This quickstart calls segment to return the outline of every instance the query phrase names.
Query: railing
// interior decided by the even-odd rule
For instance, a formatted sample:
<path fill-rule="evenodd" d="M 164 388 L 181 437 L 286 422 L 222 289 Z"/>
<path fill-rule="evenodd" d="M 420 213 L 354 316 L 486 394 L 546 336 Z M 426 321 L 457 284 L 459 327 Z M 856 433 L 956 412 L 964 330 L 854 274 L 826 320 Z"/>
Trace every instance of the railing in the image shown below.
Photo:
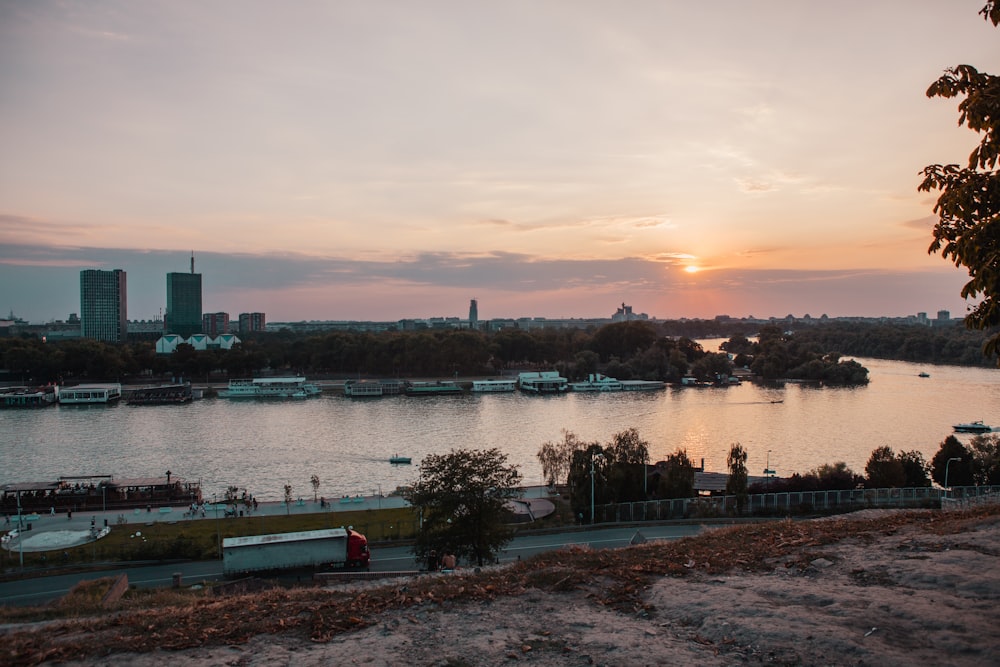
<path fill-rule="evenodd" d="M 951 491 L 930 487 L 863 489 L 831 491 L 809 491 L 755 494 L 748 496 L 742 512 L 738 512 L 737 496 L 710 496 L 682 499 L 671 499 L 602 505 L 595 507 L 595 523 L 634 522 L 736 516 L 764 516 L 840 512 L 866 508 L 895 508 L 920 507 L 940 505 L 946 508 L 991 502 L 1000 502 L 1000 486 L 952 487 Z"/>

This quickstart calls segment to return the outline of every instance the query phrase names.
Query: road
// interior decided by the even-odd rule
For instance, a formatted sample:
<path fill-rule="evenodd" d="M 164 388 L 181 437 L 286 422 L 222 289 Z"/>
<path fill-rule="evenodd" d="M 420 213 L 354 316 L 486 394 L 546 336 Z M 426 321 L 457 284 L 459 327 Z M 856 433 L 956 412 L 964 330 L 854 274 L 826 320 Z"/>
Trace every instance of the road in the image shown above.
<path fill-rule="evenodd" d="M 184 585 L 222 580 L 222 560 L 214 560 L 122 568 L 42 577 L 0 583 L 0 604 L 15 606 L 42 605 L 62 597 L 78 582 L 126 573 L 130 584 L 142 588 L 168 587 L 173 584 L 175 574 L 180 574 Z M 647 540 L 669 540 L 697 534 L 706 526 L 669 524 L 671 525 L 644 525 L 640 528 L 630 527 L 617 527 L 597 528 L 548 534 L 529 534 L 516 537 L 500 555 L 501 563 L 516 561 L 540 553 L 575 545 L 585 545 L 595 548 L 613 548 L 628 545 L 639 533 Z M 416 570 L 420 567 L 407 546 L 383 547 L 373 547 L 371 570 L 382 572 Z"/>

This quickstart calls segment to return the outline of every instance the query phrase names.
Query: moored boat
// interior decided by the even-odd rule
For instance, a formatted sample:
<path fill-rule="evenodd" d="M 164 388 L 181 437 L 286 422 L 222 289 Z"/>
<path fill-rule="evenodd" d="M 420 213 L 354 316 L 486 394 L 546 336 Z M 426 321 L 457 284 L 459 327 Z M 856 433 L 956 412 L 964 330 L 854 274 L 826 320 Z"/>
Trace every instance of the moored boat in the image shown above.
<path fill-rule="evenodd" d="M 58 392 L 58 401 L 60 405 L 83 404 L 107 404 L 116 402 L 122 398 L 122 385 L 118 383 L 107 383 L 105 384 L 90 384 L 67 387 L 61 387 Z"/>
<path fill-rule="evenodd" d="M 11 387 L 0 390 L 0 406 L 16 408 L 33 407 L 47 407 L 55 404 L 57 400 L 55 386 L 33 387 Z"/>
<path fill-rule="evenodd" d="M 190 403 L 193 399 L 193 392 L 190 384 L 185 383 L 135 389 L 128 392 L 125 401 L 128 405 L 162 405 Z"/>
<path fill-rule="evenodd" d="M 519 374 L 518 384 L 520 389 L 526 393 L 535 394 L 555 394 L 564 393 L 569 390 L 569 386 L 567 378 L 560 376 L 557 371 L 545 371 L 541 372 L 525 372 Z"/>
<path fill-rule="evenodd" d="M 351 380 L 347 380 L 344 384 L 344 395 L 350 397 L 381 397 L 383 394 L 383 388 L 381 383 L 377 381 L 367 381 L 363 380 L 359 381 Z"/>
<path fill-rule="evenodd" d="M 321 395 L 321 390 L 317 385 L 307 382 L 305 377 L 271 377 L 267 378 L 242 379 L 230 380 L 227 389 L 219 391 L 219 397 L 232 399 L 253 398 L 304 398 Z"/>
<path fill-rule="evenodd" d="M 513 379 L 488 379 L 484 380 L 477 380 L 473 381 L 471 391 L 477 393 L 488 393 L 511 392 L 515 391 L 517 382 Z"/>
<path fill-rule="evenodd" d="M 411 457 L 402 456 L 398 455 L 394 455 L 390 457 L 389 461 L 391 464 L 398 465 L 403 464 L 401 465 L 411 464 L 412 460 Z"/>
<path fill-rule="evenodd" d="M 461 394 L 463 391 L 460 385 L 452 381 L 431 381 L 427 382 L 407 382 L 404 393 L 408 396 L 423 396 L 444 395 Z"/>
<path fill-rule="evenodd" d="M 993 430 L 991 426 L 985 424 L 981 419 L 973 422 L 957 424 L 953 426 L 954 431 L 960 433 L 987 433 Z"/>
<path fill-rule="evenodd" d="M 621 391 L 623 387 L 621 382 L 615 378 L 605 376 L 599 373 L 588 374 L 588 379 L 584 381 L 571 383 L 570 388 L 575 392 L 598 392 Z"/>
<path fill-rule="evenodd" d="M 111 475 L 62 476 L 53 481 L 43 482 L 12 483 L 0 486 L 0 506 L 3 512 L 9 515 L 18 513 L 18 507 L 22 513 L 49 513 L 71 511 L 75 512 L 132 509 L 144 509 L 151 512 L 156 508 L 187 506 L 202 500 L 200 482 L 178 478 L 168 471 L 165 475 L 154 477 L 132 478 L 117 478 Z"/>

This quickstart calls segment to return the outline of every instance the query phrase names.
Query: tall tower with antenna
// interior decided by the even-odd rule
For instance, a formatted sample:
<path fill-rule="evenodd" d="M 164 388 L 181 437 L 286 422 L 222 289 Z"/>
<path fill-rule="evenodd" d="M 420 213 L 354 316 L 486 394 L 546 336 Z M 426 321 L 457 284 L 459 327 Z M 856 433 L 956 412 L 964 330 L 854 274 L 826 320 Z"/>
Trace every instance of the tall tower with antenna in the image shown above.
<path fill-rule="evenodd" d="M 202 332 L 202 275 L 195 272 L 194 254 L 192 249 L 190 261 L 190 273 L 167 273 L 167 311 L 165 317 L 165 329 L 167 333 L 173 333 L 186 338 Z"/>

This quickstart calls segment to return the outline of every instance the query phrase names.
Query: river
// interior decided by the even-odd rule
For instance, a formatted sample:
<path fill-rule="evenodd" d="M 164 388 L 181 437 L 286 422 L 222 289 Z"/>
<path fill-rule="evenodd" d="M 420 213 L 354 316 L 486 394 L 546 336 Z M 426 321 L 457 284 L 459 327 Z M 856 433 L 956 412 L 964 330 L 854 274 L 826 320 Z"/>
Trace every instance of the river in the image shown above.
<path fill-rule="evenodd" d="M 564 428 L 586 441 L 608 442 L 614 434 L 633 426 L 649 444 L 652 462 L 682 447 L 697 465 L 703 458 L 707 471 L 725 471 L 730 444 L 738 441 L 747 449 L 750 475 L 760 475 L 767 464 L 780 477 L 841 461 L 861 475 L 872 449 L 886 444 L 896 451 L 919 450 L 929 461 L 956 423 L 981 420 L 1000 428 L 1000 370 L 926 365 L 858 358 L 870 370 L 870 385 L 851 388 L 824 388 L 792 382 L 773 387 L 747 383 L 726 388 L 669 388 L 663 391 L 565 395 L 542 397 L 514 393 L 412 398 L 403 396 L 353 400 L 336 394 L 289 402 L 252 402 L 210 398 L 179 406 L 58 406 L 40 410 L 0 410 L 0 483 L 48 481 L 61 476 L 113 474 L 116 478 L 161 475 L 170 469 L 175 477 L 200 481 L 207 498 L 231 485 L 246 489 L 262 500 L 280 500 L 286 482 L 295 496 L 312 497 L 311 475 L 322 480 L 318 493 L 327 497 L 389 492 L 416 479 L 419 461 L 426 455 L 461 448 L 500 448 L 520 470 L 527 485 L 544 482 L 536 454 L 543 442 L 561 440 Z M 394 454 L 412 457 L 414 466 L 392 466 L 387 460 Z"/>

